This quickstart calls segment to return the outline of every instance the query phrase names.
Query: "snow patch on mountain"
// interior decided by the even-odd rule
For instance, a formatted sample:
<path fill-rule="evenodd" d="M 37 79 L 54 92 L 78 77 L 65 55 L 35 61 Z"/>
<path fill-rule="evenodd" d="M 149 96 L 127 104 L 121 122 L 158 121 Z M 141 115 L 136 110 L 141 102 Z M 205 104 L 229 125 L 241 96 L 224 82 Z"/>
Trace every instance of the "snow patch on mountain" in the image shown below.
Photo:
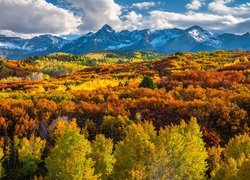
<path fill-rule="evenodd" d="M 104 50 L 117 50 L 122 49 L 122 48 L 131 46 L 131 45 L 135 43 L 131 43 L 129 44 L 121 44 L 114 46 L 110 46 Z"/>
<path fill-rule="evenodd" d="M 31 50 L 31 49 L 26 47 L 25 45 L 21 46 L 17 45 L 13 43 L 7 42 L 0 42 L 0 48 L 8 49 L 12 49 L 27 50 Z"/>
<path fill-rule="evenodd" d="M 0 35 L 0 56 L 6 56 L 10 59 L 17 59 L 45 54 L 44 55 L 57 52 L 65 52 L 80 55 L 98 50 L 149 50 L 164 53 L 173 53 L 179 51 L 183 52 L 210 51 L 220 49 L 226 49 L 231 50 L 239 48 L 250 50 L 250 37 L 249 33 L 244 35 L 239 35 L 224 33 L 226 34 L 213 34 L 210 32 L 205 30 L 198 26 L 191 27 L 185 30 L 177 29 L 178 28 L 171 29 L 151 30 L 147 29 L 143 30 L 136 30 L 132 31 L 124 30 L 120 32 L 117 32 L 106 24 L 103 28 L 96 32 L 92 32 L 75 39 L 64 39 L 60 37 L 49 35 L 43 35 L 29 39 L 24 39 L 16 37 L 9 37 Z"/>
<path fill-rule="evenodd" d="M 35 51 L 40 52 L 46 51 L 48 48 L 47 47 L 43 47 L 43 48 L 36 49 Z"/>
<path fill-rule="evenodd" d="M 168 38 L 167 38 L 164 36 L 159 36 L 161 37 L 157 37 L 150 42 L 150 44 L 154 47 L 160 47 L 164 45 L 166 43 L 168 43 L 166 42 L 170 39 Z"/>
<path fill-rule="evenodd" d="M 52 36 L 49 38 L 52 40 L 52 44 L 56 44 L 60 41 L 59 40 Z"/>
<path fill-rule="evenodd" d="M 198 42 L 202 42 L 210 40 L 209 39 L 209 38 L 206 34 L 202 33 L 201 34 L 198 30 L 194 29 L 194 30 L 187 32 Z"/>
<path fill-rule="evenodd" d="M 11 43 L 6 42 L 6 43 L 1 42 L 3 43 L 1 43 L 0 41 L 0 47 L 2 47 L 8 49 L 21 49 L 21 47 Z"/>

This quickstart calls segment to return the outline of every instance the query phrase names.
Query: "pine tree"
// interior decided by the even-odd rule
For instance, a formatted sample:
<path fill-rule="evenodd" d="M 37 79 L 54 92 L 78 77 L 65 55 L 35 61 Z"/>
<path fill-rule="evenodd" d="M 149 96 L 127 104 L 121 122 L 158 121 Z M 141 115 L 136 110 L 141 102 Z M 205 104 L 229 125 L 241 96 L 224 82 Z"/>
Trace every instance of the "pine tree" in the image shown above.
<path fill-rule="evenodd" d="M 142 81 L 139 85 L 139 88 L 146 88 L 155 89 L 156 87 L 156 85 L 151 77 L 147 76 L 145 76 Z"/>

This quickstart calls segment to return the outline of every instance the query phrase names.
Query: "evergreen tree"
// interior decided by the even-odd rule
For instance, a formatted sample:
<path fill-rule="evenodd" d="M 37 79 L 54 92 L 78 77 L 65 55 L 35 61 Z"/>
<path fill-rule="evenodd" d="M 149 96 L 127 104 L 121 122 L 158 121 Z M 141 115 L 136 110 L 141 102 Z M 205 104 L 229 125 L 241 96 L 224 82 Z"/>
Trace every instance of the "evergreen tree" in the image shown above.
<path fill-rule="evenodd" d="M 151 77 L 147 76 L 145 76 L 142 81 L 139 85 L 139 88 L 146 88 L 155 89 L 156 87 L 156 85 Z"/>

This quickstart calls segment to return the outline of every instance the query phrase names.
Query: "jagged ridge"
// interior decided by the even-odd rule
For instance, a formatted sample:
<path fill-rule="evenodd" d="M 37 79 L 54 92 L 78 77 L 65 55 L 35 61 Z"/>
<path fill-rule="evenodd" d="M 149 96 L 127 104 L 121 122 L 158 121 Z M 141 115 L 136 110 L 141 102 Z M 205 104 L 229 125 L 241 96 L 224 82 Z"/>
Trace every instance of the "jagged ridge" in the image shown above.
<path fill-rule="evenodd" d="M 130 31 L 126 30 L 118 32 L 108 25 L 104 25 L 100 30 L 95 33 L 91 32 L 74 40 L 68 40 L 60 37 L 49 35 L 43 35 L 29 39 L 24 39 L 17 37 L 7 37 L 3 35 L 0 35 L 0 56 L 10 59 L 19 59 L 32 56 L 45 55 L 56 52 L 64 52 L 79 55 L 98 50 L 150 50 L 163 53 L 173 53 L 178 51 L 185 52 L 189 51 L 193 52 L 200 51 L 210 51 L 218 49 L 225 49 L 230 50 L 239 48 L 249 50 L 250 48 L 250 34 L 238 35 L 226 33 L 222 34 L 214 34 L 205 30 L 198 26 L 194 26 L 185 30 L 174 28 L 175 29 L 155 30 L 148 30 L 150 29 Z"/>

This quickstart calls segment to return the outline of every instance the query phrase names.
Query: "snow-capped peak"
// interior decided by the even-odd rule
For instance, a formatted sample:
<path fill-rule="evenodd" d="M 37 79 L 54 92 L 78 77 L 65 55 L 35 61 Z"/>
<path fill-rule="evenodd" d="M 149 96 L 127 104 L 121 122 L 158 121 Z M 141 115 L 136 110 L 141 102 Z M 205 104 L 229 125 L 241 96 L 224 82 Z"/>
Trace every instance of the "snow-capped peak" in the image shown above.
<path fill-rule="evenodd" d="M 87 34 L 75 39 L 64 39 L 60 37 L 48 35 L 43 35 L 35 37 L 31 39 L 25 39 L 14 37 L 0 36 L 0 56 L 3 55 L 10 59 L 18 59 L 38 55 L 45 55 L 49 53 L 58 52 L 57 51 L 75 54 L 83 54 L 98 50 L 148 50 L 166 53 L 171 53 L 179 51 L 181 52 L 206 50 L 209 51 L 219 49 L 235 49 L 240 48 L 245 49 L 249 49 L 250 36 L 249 32 L 243 35 L 227 34 L 213 34 L 205 30 L 198 26 L 194 26 L 185 30 L 179 29 L 167 29 L 151 30 L 147 29 L 143 30 L 137 30 L 131 31 L 125 30 L 118 32 L 108 25 L 104 25 L 99 31 L 90 33 Z"/>
<path fill-rule="evenodd" d="M 199 30 L 195 29 L 188 32 L 188 34 L 192 36 L 197 42 L 203 42 L 209 40 L 209 38 L 207 34 L 203 33 L 202 34 Z"/>

